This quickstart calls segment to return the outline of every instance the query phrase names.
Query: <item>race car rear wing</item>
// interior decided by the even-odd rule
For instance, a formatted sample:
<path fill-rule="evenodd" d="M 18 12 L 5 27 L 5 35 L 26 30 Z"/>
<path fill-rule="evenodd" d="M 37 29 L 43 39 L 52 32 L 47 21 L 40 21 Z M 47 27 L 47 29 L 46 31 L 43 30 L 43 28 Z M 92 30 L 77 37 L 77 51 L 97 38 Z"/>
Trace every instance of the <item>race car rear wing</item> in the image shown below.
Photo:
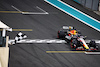
<path fill-rule="evenodd" d="M 75 27 L 69 26 L 63 26 L 63 29 L 73 29 Z"/>

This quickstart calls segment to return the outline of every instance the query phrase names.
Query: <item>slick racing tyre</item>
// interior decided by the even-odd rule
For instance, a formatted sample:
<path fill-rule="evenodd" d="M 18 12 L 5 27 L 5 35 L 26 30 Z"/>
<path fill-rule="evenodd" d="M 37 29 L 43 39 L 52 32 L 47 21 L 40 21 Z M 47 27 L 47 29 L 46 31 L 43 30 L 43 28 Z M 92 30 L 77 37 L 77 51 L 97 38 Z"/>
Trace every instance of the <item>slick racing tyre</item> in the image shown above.
<path fill-rule="evenodd" d="M 65 33 L 62 31 L 58 31 L 58 37 L 59 39 L 64 38 L 65 38 Z"/>
<path fill-rule="evenodd" d="M 73 39 L 71 42 L 71 47 L 76 48 L 81 46 L 80 42 L 76 39 Z"/>
<path fill-rule="evenodd" d="M 96 48 L 96 44 L 95 41 L 91 40 L 89 44 L 89 47 L 93 47 Z"/>

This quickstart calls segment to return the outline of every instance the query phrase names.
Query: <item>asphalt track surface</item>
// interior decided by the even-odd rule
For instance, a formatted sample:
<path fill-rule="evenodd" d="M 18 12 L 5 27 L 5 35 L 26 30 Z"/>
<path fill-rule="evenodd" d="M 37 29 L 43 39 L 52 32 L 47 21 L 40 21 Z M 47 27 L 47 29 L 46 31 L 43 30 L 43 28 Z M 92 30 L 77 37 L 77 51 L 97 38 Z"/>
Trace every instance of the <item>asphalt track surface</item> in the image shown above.
<path fill-rule="evenodd" d="M 100 39 L 100 32 L 97 31 L 81 22 L 75 19 L 61 11 L 47 3 L 42 0 L 0 0 L 0 11 L 18 11 L 11 7 L 12 5 L 19 9 L 19 10 L 24 11 L 38 12 L 42 12 L 41 10 L 36 7 L 37 6 L 44 10 L 48 12 L 50 14 L 43 15 L 39 14 L 33 15 L 35 14 L 29 15 L 24 15 L 20 13 L 10 13 L 8 12 L 4 13 L 0 13 L 0 20 L 4 22 L 6 24 L 12 28 L 17 29 L 30 29 L 34 30 L 29 32 L 28 31 L 24 32 L 28 37 L 30 39 L 56 39 L 57 37 L 57 32 L 61 26 L 62 27 L 64 25 L 71 25 L 75 27 L 77 29 L 81 30 L 82 34 L 88 36 L 88 39 Z M 72 50 L 69 45 L 70 44 L 15 44 L 17 45 L 10 46 L 10 54 L 9 63 L 9 67 L 99 67 L 100 65 L 100 55 L 87 55 L 83 53 L 51 53 L 46 53 L 46 51 L 55 50 L 55 51 L 62 50 L 60 51 Z M 94 17 L 98 19 L 100 19 L 100 16 L 97 15 L 91 11 L 84 8 L 78 4 L 77 4 L 72 1 L 66 0 L 65 2 L 72 5 L 73 6 Z M 18 32 L 19 31 L 15 32 L 15 31 L 13 32 L 7 32 L 7 36 L 8 34 L 10 37 L 10 39 L 14 39 L 14 38 Z"/>

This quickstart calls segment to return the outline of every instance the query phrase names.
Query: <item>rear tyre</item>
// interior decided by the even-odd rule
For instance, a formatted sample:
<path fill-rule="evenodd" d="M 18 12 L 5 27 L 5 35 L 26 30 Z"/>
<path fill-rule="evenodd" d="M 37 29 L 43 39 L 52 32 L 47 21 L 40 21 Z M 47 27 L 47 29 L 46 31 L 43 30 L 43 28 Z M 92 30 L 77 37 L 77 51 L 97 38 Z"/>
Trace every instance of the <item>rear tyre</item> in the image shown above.
<path fill-rule="evenodd" d="M 58 31 L 58 38 L 60 39 L 65 38 L 65 33 L 62 31 Z"/>

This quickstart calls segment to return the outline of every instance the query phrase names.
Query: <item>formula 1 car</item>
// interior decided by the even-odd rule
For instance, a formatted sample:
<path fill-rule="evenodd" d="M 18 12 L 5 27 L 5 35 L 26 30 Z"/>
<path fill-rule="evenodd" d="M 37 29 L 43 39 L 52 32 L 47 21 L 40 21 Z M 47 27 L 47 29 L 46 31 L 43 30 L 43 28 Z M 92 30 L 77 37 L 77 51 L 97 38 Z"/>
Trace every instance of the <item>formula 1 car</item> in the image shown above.
<path fill-rule="evenodd" d="M 98 50 L 98 45 L 94 42 L 96 41 L 90 40 L 90 42 L 88 43 L 85 42 L 86 36 L 82 36 L 80 31 L 75 29 L 73 28 L 75 27 L 69 26 L 63 26 L 58 32 L 57 34 L 59 39 L 63 39 L 72 46 L 71 47 L 71 48 L 75 48 L 77 50 L 81 50 L 94 51 Z"/>

